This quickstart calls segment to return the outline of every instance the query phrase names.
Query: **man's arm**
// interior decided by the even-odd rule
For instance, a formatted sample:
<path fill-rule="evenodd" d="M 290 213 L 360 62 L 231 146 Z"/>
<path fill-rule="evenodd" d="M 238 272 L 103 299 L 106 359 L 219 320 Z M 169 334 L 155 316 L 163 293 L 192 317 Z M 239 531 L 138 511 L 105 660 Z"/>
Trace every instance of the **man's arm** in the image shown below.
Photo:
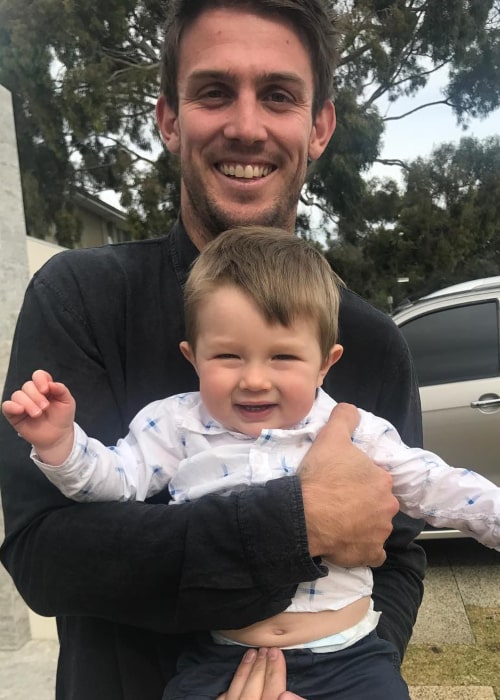
<path fill-rule="evenodd" d="M 296 478 L 287 478 L 229 497 L 208 496 L 195 503 L 168 507 L 164 504 L 132 503 L 76 504 L 64 498 L 28 459 L 29 448 L 1 417 L 1 483 L 6 532 L 1 558 L 29 606 L 44 615 L 88 615 L 167 632 L 206 628 L 244 626 L 285 609 L 299 581 L 315 579 L 320 572 L 308 554 L 303 522 L 300 486 Z M 89 431 L 100 430 L 102 439 L 113 440 L 121 433 L 121 379 L 110 375 L 123 372 L 123 368 L 103 366 L 101 350 L 77 302 L 61 304 L 48 285 L 36 281 L 30 286 L 18 323 L 5 390 L 6 397 L 41 365 L 70 386 L 82 410 L 79 419 Z M 93 395 L 98 385 L 100 398 L 98 405 Z M 109 336 L 114 332 L 110 319 Z"/>

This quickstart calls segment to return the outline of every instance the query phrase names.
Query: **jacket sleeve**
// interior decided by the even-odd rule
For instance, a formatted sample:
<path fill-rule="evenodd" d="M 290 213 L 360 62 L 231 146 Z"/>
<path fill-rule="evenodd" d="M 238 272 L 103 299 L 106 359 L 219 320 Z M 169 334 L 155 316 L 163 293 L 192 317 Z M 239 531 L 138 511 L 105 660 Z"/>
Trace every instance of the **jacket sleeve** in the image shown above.
<path fill-rule="evenodd" d="M 192 630 L 244 626 L 286 609 L 299 581 L 313 579 L 323 574 L 308 555 L 299 479 L 289 477 L 227 497 L 207 496 L 196 502 L 170 507 L 163 502 L 92 503 L 78 504 L 64 498 L 29 459 L 29 448 L 2 417 L 0 423 L 0 475 L 6 534 L 1 553 L 2 561 L 28 605 L 39 614 L 50 616 L 92 616 L 163 632 L 184 632 Z M 73 389 L 79 408 L 77 419 L 87 432 L 110 444 L 125 431 L 120 415 L 120 381 L 110 381 L 110 369 L 101 364 L 101 350 L 88 320 L 79 308 L 59 299 L 46 280 L 36 277 L 29 286 L 18 321 L 4 395 L 9 395 L 39 367 L 44 367 Z M 109 334 L 112 345 L 114 329 L 110 320 Z"/>

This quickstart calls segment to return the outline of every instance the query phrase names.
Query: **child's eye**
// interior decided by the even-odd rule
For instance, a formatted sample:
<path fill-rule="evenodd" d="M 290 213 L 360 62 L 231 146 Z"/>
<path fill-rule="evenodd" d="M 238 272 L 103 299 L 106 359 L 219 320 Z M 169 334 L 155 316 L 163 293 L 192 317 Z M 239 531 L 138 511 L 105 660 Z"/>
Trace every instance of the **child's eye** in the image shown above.
<path fill-rule="evenodd" d="M 222 353 L 217 355 L 216 354 L 216 359 L 238 359 L 238 355 L 234 354 L 226 353 Z"/>
<path fill-rule="evenodd" d="M 274 356 L 274 359 L 281 360 L 294 360 L 299 359 L 295 356 L 290 354 L 279 354 Z"/>

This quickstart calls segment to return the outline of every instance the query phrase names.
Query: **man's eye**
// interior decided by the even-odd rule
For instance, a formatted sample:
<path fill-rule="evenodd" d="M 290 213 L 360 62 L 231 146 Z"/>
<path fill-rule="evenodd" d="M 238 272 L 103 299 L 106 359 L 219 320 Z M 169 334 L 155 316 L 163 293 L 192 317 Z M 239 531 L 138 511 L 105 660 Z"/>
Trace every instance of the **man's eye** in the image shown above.
<path fill-rule="evenodd" d="M 228 99 L 229 95 L 228 90 L 221 86 L 214 85 L 214 86 L 205 87 L 199 91 L 197 96 L 197 100 L 208 105 L 213 104 L 218 104 Z"/>
<path fill-rule="evenodd" d="M 282 91 L 274 90 L 269 93 L 265 99 L 268 101 L 276 103 L 283 104 L 289 103 L 293 101 L 291 96 L 287 93 Z"/>
<path fill-rule="evenodd" d="M 205 90 L 201 95 L 202 98 L 213 99 L 217 99 L 223 97 L 224 95 L 223 91 L 221 89 L 213 88 L 214 89 Z"/>

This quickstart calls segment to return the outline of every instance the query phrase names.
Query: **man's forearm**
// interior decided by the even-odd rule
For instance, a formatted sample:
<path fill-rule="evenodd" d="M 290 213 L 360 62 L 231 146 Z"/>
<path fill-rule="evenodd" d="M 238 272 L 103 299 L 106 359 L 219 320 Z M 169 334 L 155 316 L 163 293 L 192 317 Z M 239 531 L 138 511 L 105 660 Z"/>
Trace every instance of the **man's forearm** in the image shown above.
<path fill-rule="evenodd" d="M 290 525 L 292 512 L 301 506 L 291 478 L 287 477 L 272 483 L 271 489 L 257 487 L 241 494 L 226 497 L 208 496 L 195 503 L 175 506 L 138 503 L 73 504 L 57 508 L 40 516 L 20 532 L 11 534 L 3 545 L 2 559 L 27 603 L 42 615 L 88 615 L 165 632 L 184 632 L 197 629 L 243 626 L 285 610 L 294 593 L 297 582 L 322 575 L 308 556 L 305 535 L 303 549 L 297 545 L 296 531 L 301 527 Z"/>

